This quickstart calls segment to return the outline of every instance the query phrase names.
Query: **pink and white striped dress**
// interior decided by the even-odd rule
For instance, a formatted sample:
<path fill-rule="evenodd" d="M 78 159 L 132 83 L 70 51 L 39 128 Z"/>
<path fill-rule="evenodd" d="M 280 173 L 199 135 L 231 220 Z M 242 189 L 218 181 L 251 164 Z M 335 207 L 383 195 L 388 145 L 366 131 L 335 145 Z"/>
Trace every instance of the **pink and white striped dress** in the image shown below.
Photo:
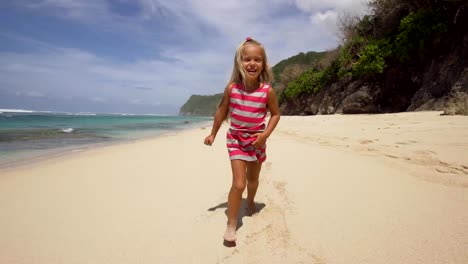
<path fill-rule="evenodd" d="M 247 92 L 244 88 L 242 84 L 232 84 L 231 88 L 229 110 L 230 108 L 230 126 L 227 133 L 227 147 L 231 161 L 237 159 L 248 161 L 255 161 L 262 162 L 266 160 L 266 144 L 259 148 L 254 148 L 252 143 L 257 138 L 252 135 L 264 131 L 266 127 L 266 118 L 268 97 L 268 93 L 271 86 L 268 84 L 261 83 L 259 88 L 251 92 Z"/>

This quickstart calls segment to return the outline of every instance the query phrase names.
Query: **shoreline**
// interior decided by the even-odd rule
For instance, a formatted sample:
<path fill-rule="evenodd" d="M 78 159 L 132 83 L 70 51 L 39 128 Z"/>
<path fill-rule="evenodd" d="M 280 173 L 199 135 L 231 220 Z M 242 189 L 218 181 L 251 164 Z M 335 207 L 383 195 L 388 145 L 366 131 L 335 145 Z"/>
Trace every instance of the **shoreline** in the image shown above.
<path fill-rule="evenodd" d="M 18 157 L 11 161 L 0 162 L 0 172 L 9 171 L 17 169 L 26 168 L 50 161 L 58 160 L 62 158 L 72 158 L 76 155 L 97 149 L 115 146 L 137 143 L 141 141 L 151 140 L 173 134 L 176 134 L 188 130 L 196 129 L 207 125 L 211 125 L 210 121 L 204 121 L 186 127 L 160 132 L 154 135 L 144 136 L 137 138 L 118 139 L 110 142 L 106 142 L 92 143 L 80 145 L 73 145 L 65 147 L 39 150 L 37 154 L 24 153 L 25 156 L 18 155 Z"/>

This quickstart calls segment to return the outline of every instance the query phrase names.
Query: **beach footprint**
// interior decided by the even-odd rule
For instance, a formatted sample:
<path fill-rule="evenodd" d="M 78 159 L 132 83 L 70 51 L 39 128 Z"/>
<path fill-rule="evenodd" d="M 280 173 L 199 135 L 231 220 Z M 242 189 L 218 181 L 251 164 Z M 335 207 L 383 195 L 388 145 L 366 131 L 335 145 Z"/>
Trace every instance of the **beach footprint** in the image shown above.
<path fill-rule="evenodd" d="M 364 140 L 360 140 L 359 143 L 362 144 L 367 144 L 375 142 L 372 140 L 366 139 Z"/>

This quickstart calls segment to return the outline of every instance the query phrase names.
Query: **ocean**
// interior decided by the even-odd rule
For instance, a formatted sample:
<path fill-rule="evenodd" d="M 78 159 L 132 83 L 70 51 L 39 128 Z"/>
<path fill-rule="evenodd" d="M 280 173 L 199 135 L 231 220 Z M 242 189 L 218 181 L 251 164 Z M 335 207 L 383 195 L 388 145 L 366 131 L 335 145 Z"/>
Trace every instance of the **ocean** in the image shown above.
<path fill-rule="evenodd" d="M 149 115 L 107 114 L 79 113 L 75 114 L 69 113 L 34 112 L 30 111 L 16 112 L 0 112 L 0 167 L 3 167 L 26 162 L 33 159 L 74 151 L 121 142 L 153 137 L 169 132 L 200 126 L 203 122 L 208 123 L 212 118 L 204 117 L 165 116 Z"/>

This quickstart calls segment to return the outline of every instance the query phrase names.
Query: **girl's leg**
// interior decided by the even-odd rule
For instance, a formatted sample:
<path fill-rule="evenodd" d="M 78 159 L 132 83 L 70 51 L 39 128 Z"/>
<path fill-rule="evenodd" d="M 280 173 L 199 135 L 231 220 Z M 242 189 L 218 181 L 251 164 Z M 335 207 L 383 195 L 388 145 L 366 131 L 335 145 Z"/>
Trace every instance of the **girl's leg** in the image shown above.
<path fill-rule="evenodd" d="M 225 240 L 232 242 L 236 240 L 237 219 L 241 203 L 242 194 L 245 189 L 246 185 L 246 161 L 240 160 L 231 160 L 232 175 L 233 175 L 232 181 L 232 185 L 229 193 L 228 200 L 228 206 L 227 215 L 228 219 L 227 224 L 227 228 L 224 237 Z"/>
<path fill-rule="evenodd" d="M 247 181 L 247 206 L 248 214 L 252 215 L 256 213 L 257 209 L 256 209 L 254 201 L 257 191 L 259 184 L 259 177 L 262 165 L 262 163 L 260 162 L 248 162 L 247 165 L 247 175 L 246 173 Z"/>

